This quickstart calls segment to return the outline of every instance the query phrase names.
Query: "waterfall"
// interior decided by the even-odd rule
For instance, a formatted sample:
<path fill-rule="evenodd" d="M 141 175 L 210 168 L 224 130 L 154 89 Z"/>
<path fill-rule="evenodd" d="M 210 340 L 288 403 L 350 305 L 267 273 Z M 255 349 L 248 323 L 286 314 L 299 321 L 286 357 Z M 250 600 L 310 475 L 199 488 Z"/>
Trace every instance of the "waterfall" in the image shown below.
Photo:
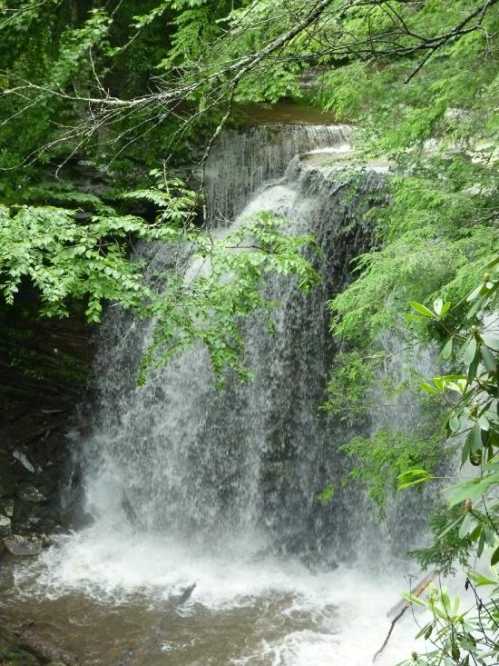
<path fill-rule="evenodd" d="M 282 175 L 293 158 L 302 153 L 327 147 L 341 151 L 347 150 L 351 139 L 351 129 L 344 125 L 260 125 L 241 132 L 233 130 L 225 132 L 211 153 L 205 172 L 206 191 L 208 207 L 207 213 L 208 221 L 211 226 L 228 225 L 245 207 L 250 197 L 266 182 Z"/>
<path fill-rule="evenodd" d="M 145 388 L 136 386 L 136 368 L 150 336 L 151 323 L 141 324 L 120 313 L 109 317 L 101 343 L 97 402 L 100 406 L 94 436 L 85 445 L 88 510 L 97 521 L 130 522 L 143 529 L 164 531 L 191 542 L 200 541 L 226 549 L 229 541 L 233 544 L 242 536 L 261 548 L 335 562 L 349 556 L 341 493 L 335 499 L 334 509 L 322 507 L 317 497 L 328 481 L 338 485 L 343 469 L 341 457 L 330 445 L 335 436 L 334 425 L 321 411 L 327 377 L 335 350 L 329 331 L 328 299 L 348 281 L 351 257 L 369 245 L 371 232 L 362 216 L 381 195 L 384 179 L 375 169 L 363 172 L 352 194 L 350 173 L 338 169 L 335 153 L 321 151 L 313 159 L 294 156 L 281 178 L 269 181 L 257 191 L 240 214 L 239 221 L 264 210 L 286 218 L 289 233 L 311 233 L 322 251 L 317 264 L 322 284 L 304 296 L 292 280 L 274 276 L 264 285 L 270 299 L 280 304 L 273 314 L 274 333 L 270 334 L 265 316 L 254 316 L 245 324 L 246 362 L 255 379 L 244 384 L 229 375 L 224 390 L 216 390 L 206 349 L 198 347 L 184 353 L 152 378 Z M 329 137 L 335 150 L 337 137 L 345 132 L 329 128 L 307 128 L 303 134 L 294 128 L 292 146 L 313 147 Z M 153 265 L 162 265 L 169 257 L 161 245 L 152 258 Z M 251 163 L 261 149 L 262 129 L 253 144 Z M 278 143 L 279 149 L 275 161 L 289 149 Z M 248 137 L 243 144 L 243 154 L 249 154 Z M 222 189 L 228 187 L 224 176 Z"/>
<path fill-rule="evenodd" d="M 273 334 L 264 315 L 254 314 L 244 323 L 245 361 L 255 378 L 243 383 L 228 372 L 223 389 L 216 389 L 207 352 L 201 345 L 179 354 L 167 367 L 154 372 L 144 388 L 136 385 L 137 367 L 151 337 L 152 323 L 135 320 L 130 314 L 111 307 L 100 334 L 91 430 L 81 443 L 80 461 L 86 511 L 92 525 L 65 537 L 17 580 L 33 593 L 32 575 L 36 575 L 36 592 L 54 599 L 74 598 L 86 608 L 90 602 L 139 605 L 150 619 L 151 602 L 158 604 L 161 620 L 151 636 L 120 660 L 91 661 L 105 664 L 252 665 L 367 664 L 387 631 L 385 613 L 406 586 L 372 546 L 389 540 L 360 491 L 342 483 L 349 466 L 337 445 L 351 434 L 321 409 L 336 348 L 330 333 L 329 300 L 351 280 L 351 260 L 372 245 L 373 232 L 366 212 L 385 201 L 385 165 L 378 163 L 358 168 L 350 162 L 349 129 L 342 127 L 288 126 L 226 133 L 208 163 L 207 196 L 211 226 L 226 226 L 229 218 L 236 224 L 263 210 L 285 217 L 287 233 L 312 233 L 321 251 L 313 258 L 322 281 L 311 293 L 303 294 L 292 279 L 273 276 L 264 285 L 267 295 L 278 304 L 272 314 Z M 158 270 L 193 271 L 185 254 L 179 256 L 164 245 L 142 247 L 152 279 Z M 409 653 L 414 627 L 409 624 L 392 640 L 384 663 L 394 663 Z M 377 578 L 355 569 L 355 562 L 365 568 L 373 551 L 379 556 Z M 195 581 L 194 597 L 181 612 L 171 605 Z M 324 504 L 317 498 L 328 483 L 337 488 L 332 503 Z M 179 624 L 179 617 L 190 626 L 188 636 Z"/>

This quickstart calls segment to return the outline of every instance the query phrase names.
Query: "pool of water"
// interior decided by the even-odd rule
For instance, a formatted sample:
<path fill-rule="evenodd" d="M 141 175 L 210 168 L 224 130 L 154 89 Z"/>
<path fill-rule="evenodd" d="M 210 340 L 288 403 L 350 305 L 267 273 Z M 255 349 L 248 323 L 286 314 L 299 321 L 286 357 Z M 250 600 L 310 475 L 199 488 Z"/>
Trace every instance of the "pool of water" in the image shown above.
<path fill-rule="evenodd" d="M 328 572 L 311 572 L 298 561 L 270 558 L 242 558 L 231 553 L 215 556 L 157 538 L 124 535 L 122 542 L 113 535 L 107 541 L 90 530 L 67 538 L 34 561 L 22 562 L 2 561 L 0 572 L 0 617 L 11 626 L 28 626 L 42 639 L 75 656 L 82 665 L 131 666 L 367 666 L 385 638 L 390 622 L 385 614 L 409 585 L 402 575 L 375 575 L 353 569 L 341 568 Z M 408 617 L 398 624 L 387 649 L 377 662 L 377 666 L 393 665 L 411 654 L 417 628 L 409 613 Z M 189 599 L 181 603 L 182 591 L 195 582 L 195 587 Z"/>
<path fill-rule="evenodd" d="M 276 124 L 332 125 L 338 122 L 336 115 L 334 114 L 306 104 L 301 104 L 291 101 L 282 101 L 275 104 L 253 104 L 239 105 L 235 108 L 236 116 L 243 125 Z"/>

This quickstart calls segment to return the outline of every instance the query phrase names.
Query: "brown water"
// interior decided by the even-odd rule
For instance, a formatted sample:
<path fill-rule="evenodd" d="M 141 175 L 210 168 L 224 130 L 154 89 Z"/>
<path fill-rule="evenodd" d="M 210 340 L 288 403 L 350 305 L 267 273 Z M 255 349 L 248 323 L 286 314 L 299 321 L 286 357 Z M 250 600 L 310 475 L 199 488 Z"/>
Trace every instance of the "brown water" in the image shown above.
<path fill-rule="evenodd" d="M 172 601 L 160 601 L 139 593 L 130 596 L 126 602 L 99 601 L 83 594 L 71 593 L 55 599 L 16 590 L 14 565 L 3 565 L 0 578 L 1 592 L 0 612 L 9 625 L 20 627 L 33 623 L 29 630 L 45 642 L 56 646 L 75 656 L 84 666 L 107 664 L 138 666 L 187 666 L 230 663 L 273 664 L 275 655 L 269 646 L 269 655 L 264 654 L 264 644 L 274 645 L 296 632 L 320 633 L 325 632 L 325 638 L 330 638 L 330 632 L 325 630 L 324 621 L 334 619 L 335 611 L 333 605 L 323 609 L 319 617 L 293 607 L 296 600 L 293 594 L 270 593 L 264 597 L 239 598 L 237 607 L 211 609 L 193 600 L 179 607 Z M 238 661 L 244 654 L 249 661 Z"/>
<path fill-rule="evenodd" d="M 236 118 L 246 125 L 254 125 L 274 123 L 279 124 L 312 125 L 331 125 L 337 123 L 337 118 L 333 113 L 329 112 L 303 104 L 282 101 L 275 104 L 255 104 L 239 105 L 236 110 Z"/>
<path fill-rule="evenodd" d="M 297 563 L 268 561 L 218 566 L 208 559 L 188 564 L 197 574 L 197 585 L 190 599 L 181 605 L 177 603 L 179 588 L 161 588 L 156 578 L 153 585 L 147 576 L 157 575 L 158 559 L 145 562 L 143 571 L 134 571 L 134 584 L 125 581 L 120 572 L 127 553 L 121 553 L 122 560 L 109 550 L 105 567 L 97 571 L 83 553 L 93 547 L 80 539 L 71 544 L 47 553 L 37 561 L 17 564 L 4 560 L 0 572 L 0 621 L 17 629 L 29 626 L 30 635 L 73 656 L 83 666 L 336 666 L 369 666 L 372 655 L 381 643 L 389 623 L 384 613 L 398 598 L 397 585 L 405 585 L 393 579 L 376 579 L 351 570 L 313 574 Z M 394 664 L 409 653 L 415 628 L 409 622 L 395 638 L 380 665 Z M 171 561 L 164 560 L 164 580 L 173 575 Z M 133 548 L 130 553 L 130 565 L 135 562 Z M 179 571 L 184 577 L 183 564 L 179 562 Z"/>

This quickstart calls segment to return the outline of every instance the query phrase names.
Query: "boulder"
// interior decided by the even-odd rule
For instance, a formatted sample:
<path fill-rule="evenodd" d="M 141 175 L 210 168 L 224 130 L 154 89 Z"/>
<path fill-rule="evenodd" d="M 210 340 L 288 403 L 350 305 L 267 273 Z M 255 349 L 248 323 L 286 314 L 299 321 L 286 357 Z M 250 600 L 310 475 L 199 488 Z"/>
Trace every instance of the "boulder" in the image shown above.
<path fill-rule="evenodd" d="M 0 537 L 6 537 L 10 535 L 11 533 L 11 520 L 8 516 L 0 515 Z"/>
<path fill-rule="evenodd" d="M 42 540 L 35 537 L 28 537 L 17 535 L 14 535 L 3 538 L 3 545 L 6 551 L 11 555 L 15 557 L 30 557 L 39 555 L 43 546 Z"/>
<path fill-rule="evenodd" d="M 14 514 L 14 510 L 15 506 L 14 500 L 10 499 L 6 499 L 4 500 L 0 500 L 0 514 L 12 518 Z"/>

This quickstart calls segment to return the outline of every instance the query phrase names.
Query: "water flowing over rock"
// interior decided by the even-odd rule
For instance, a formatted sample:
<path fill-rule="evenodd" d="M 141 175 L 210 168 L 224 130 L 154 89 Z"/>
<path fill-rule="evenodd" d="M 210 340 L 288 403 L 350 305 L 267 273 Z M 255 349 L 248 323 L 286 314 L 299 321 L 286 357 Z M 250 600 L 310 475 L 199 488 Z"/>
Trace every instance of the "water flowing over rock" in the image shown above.
<path fill-rule="evenodd" d="M 228 131 L 224 133 L 210 155 L 205 173 L 208 223 L 212 226 L 228 225 L 243 209 L 251 196 L 268 180 L 282 176 L 291 160 L 297 155 L 312 150 L 328 147 L 340 150 L 348 148 L 351 137 L 351 128 L 345 125 L 271 125 L 258 126 L 242 131 Z"/>
<path fill-rule="evenodd" d="M 309 553 L 314 558 L 323 550 L 328 559 L 342 558 L 347 551 L 344 512 L 340 496 L 336 500 L 333 520 L 328 517 L 331 508 L 322 508 L 316 497 L 328 482 L 336 481 L 343 470 L 340 456 L 332 451 L 332 466 L 325 457 L 335 430 L 320 409 L 334 349 L 329 330 L 328 299 L 350 279 L 350 259 L 370 243 L 371 231 L 362 215 L 382 197 L 383 178 L 372 170 L 361 174 L 352 188 L 352 176 L 329 167 L 306 163 L 295 156 L 281 179 L 268 182 L 253 196 L 241 215 L 243 219 L 265 210 L 287 218 L 290 233 L 313 233 L 321 250 L 317 264 L 323 283 L 310 294 L 301 294 L 293 280 L 274 277 L 266 285 L 269 297 L 281 304 L 273 316 L 275 331 L 271 336 L 263 316 L 254 316 L 246 325 L 246 362 L 254 374 L 254 380 L 244 384 L 232 377 L 223 391 L 216 390 L 205 349 L 195 348 L 181 356 L 143 388 L 136 388 L 134 371 L 148 339 L 150 324 L 140 324 L 119 314 L 108 321 L 101 350 L 100 413 L 91 445 L 87 444 L 87 494 L 90 512 L 99 520 L 117 524 L 127 521 L 187 539 L 223 544 L 252 535 L 253 543 L 281 552 Z M 345 136 L 343 130 L 307 128 L 306 132 L 294 130 L 292 148 L 315 148 L 318 142 Z M 263 130 L 259 130 L 252 160 L 257 160 Z M 343 544 L 332 556 L 329 550 L 338 538 Z M 281 145 L 275 163 L 291 148 Z M 164 248 L 159 247 L 155 261 L 163 262 Z"/>
<path fill-rule="evenodd" d="M 353 530 L 352 504 L 360 500 L 349 490 L 341 490 L 346 461 L 337 446 L 346 435 L 338 432 L 338 424 L 321 410 L 328 373 L 336 352 L 329 330 L 328 300 L 351 279 L 351 259 L 370 246 L 373 234 L 365 213 L 384 202 L 384 176 L 378 167 L 355 169 L 341 160 L 350 154 L 344 127 L 287 127 L 278 129 L 273 143 L 271 128 L 255 128 L 246 136 L 229 134 L 221 141 L 225 167 L 232 163 L 232 169 L 219 175 L 211 189 L 224 193 L 211 196 L 213 208 L 235 187 L 234 208 L 238 208 L 237 198 L 257 187 L 266 176 L 281 172 L 281 177 L 266 181 L 249 200 L 238 221 L 265 210 L 286 218 L 289 233 L 313 233 L 320 251 L 315 261 L 322 283 L 309 294 L 302 294 L 293 281 L 276 276 L 266 282 L 267 295 L 280 305 L 273 314 L 274 334 L 269 334 L 267 318 L 255 315 L 245 324 L 246 362 L 255 378 L 245 384 L 229 375 L 224 390 L 216 390 L 207 353 L 201 346 L 182 354 L 143 387 L 136 387 L 136 368 L 151 334 L 151 323 L 139 323 L 121 312 L 110 316 L 105 326 L 99 359 L 98 411 L 93 437 L 84 445 L 87 510 L 106 531 L 127 522 L 136 529 L 164 533 L 190 543 L 206 544 L 215 550 L 229 547 L 256 552 L 296 553 L 311 565 L 351 560 L 360 535 Z M 233 159 L 250 168 L 258 162 L 261 170 L 250 184 L 234 167 Z M 163 266 L 172 261 L 169 250 L 159 246 L 152 258 L 152 266 Z M 319 495 L 328 483 L 338 489 L 330 506 L 317 501 Z M 284 168 L 288 155 L 308 150 L 308 156 L 295 155 Z M 366 520 L 357 529 L 366 531 Z"/>

